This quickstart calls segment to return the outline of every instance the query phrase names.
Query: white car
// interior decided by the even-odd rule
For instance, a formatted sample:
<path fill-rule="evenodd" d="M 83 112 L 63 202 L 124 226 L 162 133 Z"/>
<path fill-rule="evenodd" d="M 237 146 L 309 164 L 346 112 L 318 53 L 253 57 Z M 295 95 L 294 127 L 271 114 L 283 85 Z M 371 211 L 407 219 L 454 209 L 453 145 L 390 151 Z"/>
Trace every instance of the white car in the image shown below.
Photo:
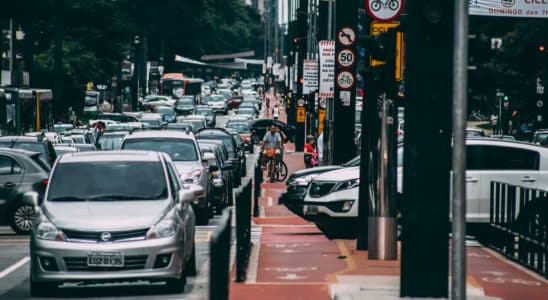
<path fill-rule="evenodd" d="M 337 229 L 353 228 L 358 215 L 358 207 L 360 174 L 359 167 L 350 167 L 324 173 L 313 178 L 306 193 L 303 204 L 303 217 L 308 220 L 313 222 L 323 231 L 329 235 L 326 231 L 342 231 Z"/>
<path fill-rule="evenodd" d="M 531 188 L 539 188 L 544 189 L 548 188 L 548 148 L 526 143 L 486 138 L 470 138 L 466 140 L 467 154 L 466 191 L 466 215 L 467 223 L 488 223 L 490 215 L 490 184 L 493 180 Z M 403 167 L 399 166 L 397 171 L 398 181 L 398 194 L 403 192 Z"/>

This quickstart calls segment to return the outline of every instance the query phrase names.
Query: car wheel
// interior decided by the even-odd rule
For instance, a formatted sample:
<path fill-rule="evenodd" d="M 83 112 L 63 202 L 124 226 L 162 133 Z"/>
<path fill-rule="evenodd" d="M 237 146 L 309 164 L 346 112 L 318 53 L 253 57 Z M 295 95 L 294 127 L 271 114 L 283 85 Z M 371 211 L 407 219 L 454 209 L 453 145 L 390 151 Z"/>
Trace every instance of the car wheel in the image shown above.
<path fill-rule="evenodd" d="M 60 283 L 54 282 L 35 282 L 31 277 L 30 284 L 30 291 L 31 297 L 41 297 L 50 296 L 54 295 L 58 288 L 59 284 Z"/>
<path fill-rule="evenodd" d="M 13 212 L 10 223 L 11 228 L 18 234 L 27 234 L 29 233 L 36 218 L 36 215 L 32 206 L 21 204 L 13 210 Z"/>
<path fill-rule="evenodd" d="M 186 271 L 184 267 L 187 264 L 183 263 L 183 267 L 179 276 L 179 278 L 171 279 L 166 280 L 166 288 L 168 292 L 173 293 L 183 293 L 187 282 Z"/>
<path fill-rule="evenodd" d="M 186 267 L 185 265 L 186 274 L 189 276 L 194 276 L 197 274 L 196 263 L 196 254 L 195 243 L 194 243 L 192 248 L 192 252 L 190 257 L 189 260 L 186 261 Z"/>

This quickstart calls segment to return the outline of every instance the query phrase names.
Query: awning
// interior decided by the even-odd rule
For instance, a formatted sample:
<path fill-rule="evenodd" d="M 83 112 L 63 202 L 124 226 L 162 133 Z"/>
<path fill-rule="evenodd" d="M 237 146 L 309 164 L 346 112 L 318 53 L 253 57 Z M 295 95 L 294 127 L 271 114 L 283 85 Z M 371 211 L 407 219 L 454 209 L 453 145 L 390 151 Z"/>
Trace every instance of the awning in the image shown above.
<path fill-rule="evenodd" d="M 255 56 L 255 51 L 247 51 L 243 52 L 226 54 L 222 54 L 204 55 L 200 59 L 206 61 L 211 60 L 218 60 L 229 59 L 245 57 L 250 57 Z"/>
<path fill-rule="evenodd" d="M 230 63 L 213 63 L 209 64 L 210 66 L 220 68 L 227 69 L 242 70 L 246 70 L 247 68 L 247 67 L 246 63 L 240 62 L 234 62 Z"/>
<path fill-rule="evenodd" d="M 175 55 L 175 61 L 178 62 L 187 63 L 189 64 L 200 65 L 204 66 L 208 64 L 199 61 L 184 57 L 177 55 Z"/>
<path fill-rule="evenodd" d="M 262 65 L 264 64 L 264 60 L 258 59 L 249 59 L 235 58 L 235 62 L 242 62 L 247 64 L 258 65 Z"/>

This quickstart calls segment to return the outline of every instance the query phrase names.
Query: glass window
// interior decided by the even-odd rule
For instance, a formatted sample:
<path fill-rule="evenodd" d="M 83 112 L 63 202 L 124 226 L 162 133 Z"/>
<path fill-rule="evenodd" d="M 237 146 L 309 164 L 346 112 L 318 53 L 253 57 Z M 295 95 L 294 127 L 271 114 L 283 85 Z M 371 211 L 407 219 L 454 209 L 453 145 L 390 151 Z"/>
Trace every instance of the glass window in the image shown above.
<path fill-rule="evenodd" d="M 0 158 L 0 175 L 7 175 L 20 174 L 22 171 L 21 166 L 15 161 L 11 158 L 10 157 L 1 155 Z"/>
<path fill-rule="evenodd" d="M 48 158 L 45 147 L 40 143 L 36 142 L 17 142 L 12 144 L 11 142 L 0 142 L 0 147 L 8 148 L 12 148 L 26 150 L 28 151 L 40 153 L 44 159 Z"/>
<path fill-rule="evenodd" d="M 168 198 L 168 190 L 163 168 L 161 163 L 157 162 L 125 161 L 109 161 L 107 162 L 84 162 L 62 163 L 57 166 L 49 184 L 48 201 L 94 201 L 139 200 L 159 200 Z"/>
<path fill-rule="evenodd" d="M 496 146 L 478 145 L 467 146 L 467 170 L 538 170 L 539 166 L 539 156 L 538 152 L 531 150 L 509 147 Z"/>
<path fill-rule="evenodd" d="M 137 150 L 154 151 L 167 153 L 173 161 L 194 161 L 198 160 L 198 155 L 193 141 L 189 139 L 167 139 L 129 139 L 125 141 L 122 148 L 124 149 Z"/>

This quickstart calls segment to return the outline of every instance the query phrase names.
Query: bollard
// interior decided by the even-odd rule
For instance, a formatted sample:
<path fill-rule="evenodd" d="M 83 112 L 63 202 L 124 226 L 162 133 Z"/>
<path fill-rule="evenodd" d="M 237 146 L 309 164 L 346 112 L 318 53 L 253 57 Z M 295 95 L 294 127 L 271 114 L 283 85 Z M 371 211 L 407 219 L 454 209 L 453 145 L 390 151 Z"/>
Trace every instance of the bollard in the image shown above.
<path fill-rule="evenodd" d="M 261 193 L 261 185 L 263 178 L 262 179 L 263 173 L 261 167 L 258 163 L 254 169 L 254 187 L 253 216 L 256 217 L 260 217 L 259 200 Z"/>
<path fill-rule="evenodd" d="M 236 220 L 236 244 L 237 248 L 236 259 L 236 282 L 241 282 L 245 281 L 248 261 L 249 260 L 251 241 L 251 211 L 252 191 L 251 178 L 247 177 L 242 180 L 242 185 L 241 189 L 237 191 Z"/>
<path fill-rule="evenodd" d="M 230 268 L 230 258 L 231 236 L 231 208 L 224 208 L 219 224 L 211 236 L 210 245 L 210 253 L 209 294 L 209 299 L 214 300 L 225 300 L 229 298 Z"/>

